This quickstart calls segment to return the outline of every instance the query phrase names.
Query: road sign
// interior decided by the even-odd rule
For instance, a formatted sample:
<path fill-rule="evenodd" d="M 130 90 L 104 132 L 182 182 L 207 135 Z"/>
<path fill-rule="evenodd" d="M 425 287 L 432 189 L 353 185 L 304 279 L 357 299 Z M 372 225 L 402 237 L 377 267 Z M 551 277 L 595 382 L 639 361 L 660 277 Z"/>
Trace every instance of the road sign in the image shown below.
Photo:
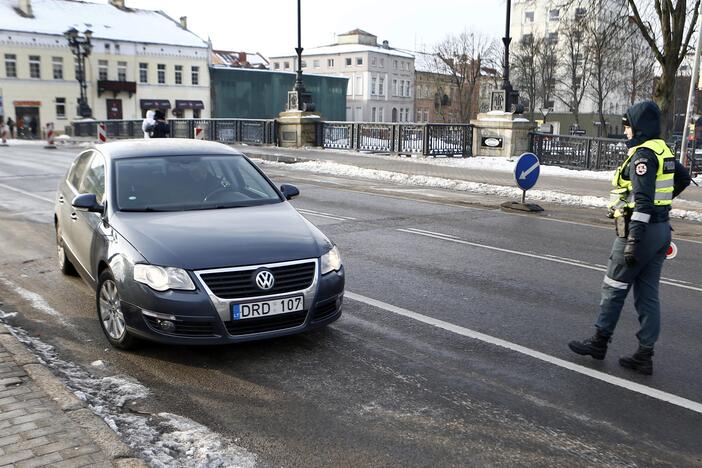
<path fill-rule="evenodd" d="M 537 182 L 540 170 L 539 162 L 538 158 L 535 154 L 526 152 L 522 154 L 518 160 L 515 169 L 515 178 L 518 186 L 526 191 L 532 188 Z"/>
<path fill-rule="evenodd" d="M 666 252 L 666 259 L 674 259 L 677 255 L 678 250 L 676 245 L 675 245 L 672 241 Z"/>

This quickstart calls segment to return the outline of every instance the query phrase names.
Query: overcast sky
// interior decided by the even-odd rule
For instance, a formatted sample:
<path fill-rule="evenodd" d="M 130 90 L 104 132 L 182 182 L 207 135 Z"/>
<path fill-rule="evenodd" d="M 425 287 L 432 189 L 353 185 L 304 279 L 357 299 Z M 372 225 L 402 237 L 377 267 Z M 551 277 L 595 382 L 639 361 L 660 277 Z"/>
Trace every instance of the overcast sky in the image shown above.
<path fill-rule="evenodd" d="M 504 35 L 505 13 L 505 0 L 302 0 L 302 46 L 307 48 L 334 43 L 336 34 L 359 28 L 377 36 L 379 42 L 387 39 L 392 47 L 414 50 L 420 50 L 440 41 L 449 33 L 457 34 L 466 29 L 480 31 L 497 39 Z M 210 36 L 216 49 L 259 52 L 265 56 L 293 54 L 297 41 L 297 0 L 126 0 L 126 6 L 163 11 L 176 20 L 181 16 L 188 16 L 188 28 L 205 39 Z"/>

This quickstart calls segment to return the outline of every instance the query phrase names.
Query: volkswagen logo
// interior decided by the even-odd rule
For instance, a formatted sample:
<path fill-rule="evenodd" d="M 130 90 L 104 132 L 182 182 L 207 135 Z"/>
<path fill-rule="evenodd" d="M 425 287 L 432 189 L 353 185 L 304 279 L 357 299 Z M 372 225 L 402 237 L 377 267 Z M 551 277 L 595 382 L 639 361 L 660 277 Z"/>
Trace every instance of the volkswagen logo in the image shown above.
<path fill-rule="evenodd" d="M 273 274 L 270 270 L 260 270 L 255 276 L 255 282 L 258 287 L 263 290 L 268 290 L 272 288 L 275 282 Z"/>

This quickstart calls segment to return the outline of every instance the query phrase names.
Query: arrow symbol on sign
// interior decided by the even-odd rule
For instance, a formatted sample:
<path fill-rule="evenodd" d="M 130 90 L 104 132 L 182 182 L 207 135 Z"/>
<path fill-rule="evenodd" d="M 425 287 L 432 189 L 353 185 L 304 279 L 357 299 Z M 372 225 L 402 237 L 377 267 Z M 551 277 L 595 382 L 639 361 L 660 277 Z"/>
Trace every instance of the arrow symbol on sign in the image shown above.
<path fill-rule="evenodd" d="M 519 179 L 521 180 L 526 179 L 527 176 L 537 168 L 539 167 L 539 163 L 537 160 L 531 167 L 525 171 L 522 171 L 520 176 Z"/>

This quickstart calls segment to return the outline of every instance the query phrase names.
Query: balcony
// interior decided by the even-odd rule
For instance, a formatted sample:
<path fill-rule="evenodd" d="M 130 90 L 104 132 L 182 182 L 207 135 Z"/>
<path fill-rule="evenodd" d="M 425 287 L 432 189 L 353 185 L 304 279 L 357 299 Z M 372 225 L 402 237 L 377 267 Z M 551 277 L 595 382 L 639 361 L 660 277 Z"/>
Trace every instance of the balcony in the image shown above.
<path fill-rule="evenodd" d="M 130 98 L 136 91 L 136 82 L 130 81 L 118 81 L 102 80 L 98 80 L 97 85 L 98 96 L 105 92 L 112 92 L 115 98 L 118 93 L 124 92 L 128 93 Z"/>

